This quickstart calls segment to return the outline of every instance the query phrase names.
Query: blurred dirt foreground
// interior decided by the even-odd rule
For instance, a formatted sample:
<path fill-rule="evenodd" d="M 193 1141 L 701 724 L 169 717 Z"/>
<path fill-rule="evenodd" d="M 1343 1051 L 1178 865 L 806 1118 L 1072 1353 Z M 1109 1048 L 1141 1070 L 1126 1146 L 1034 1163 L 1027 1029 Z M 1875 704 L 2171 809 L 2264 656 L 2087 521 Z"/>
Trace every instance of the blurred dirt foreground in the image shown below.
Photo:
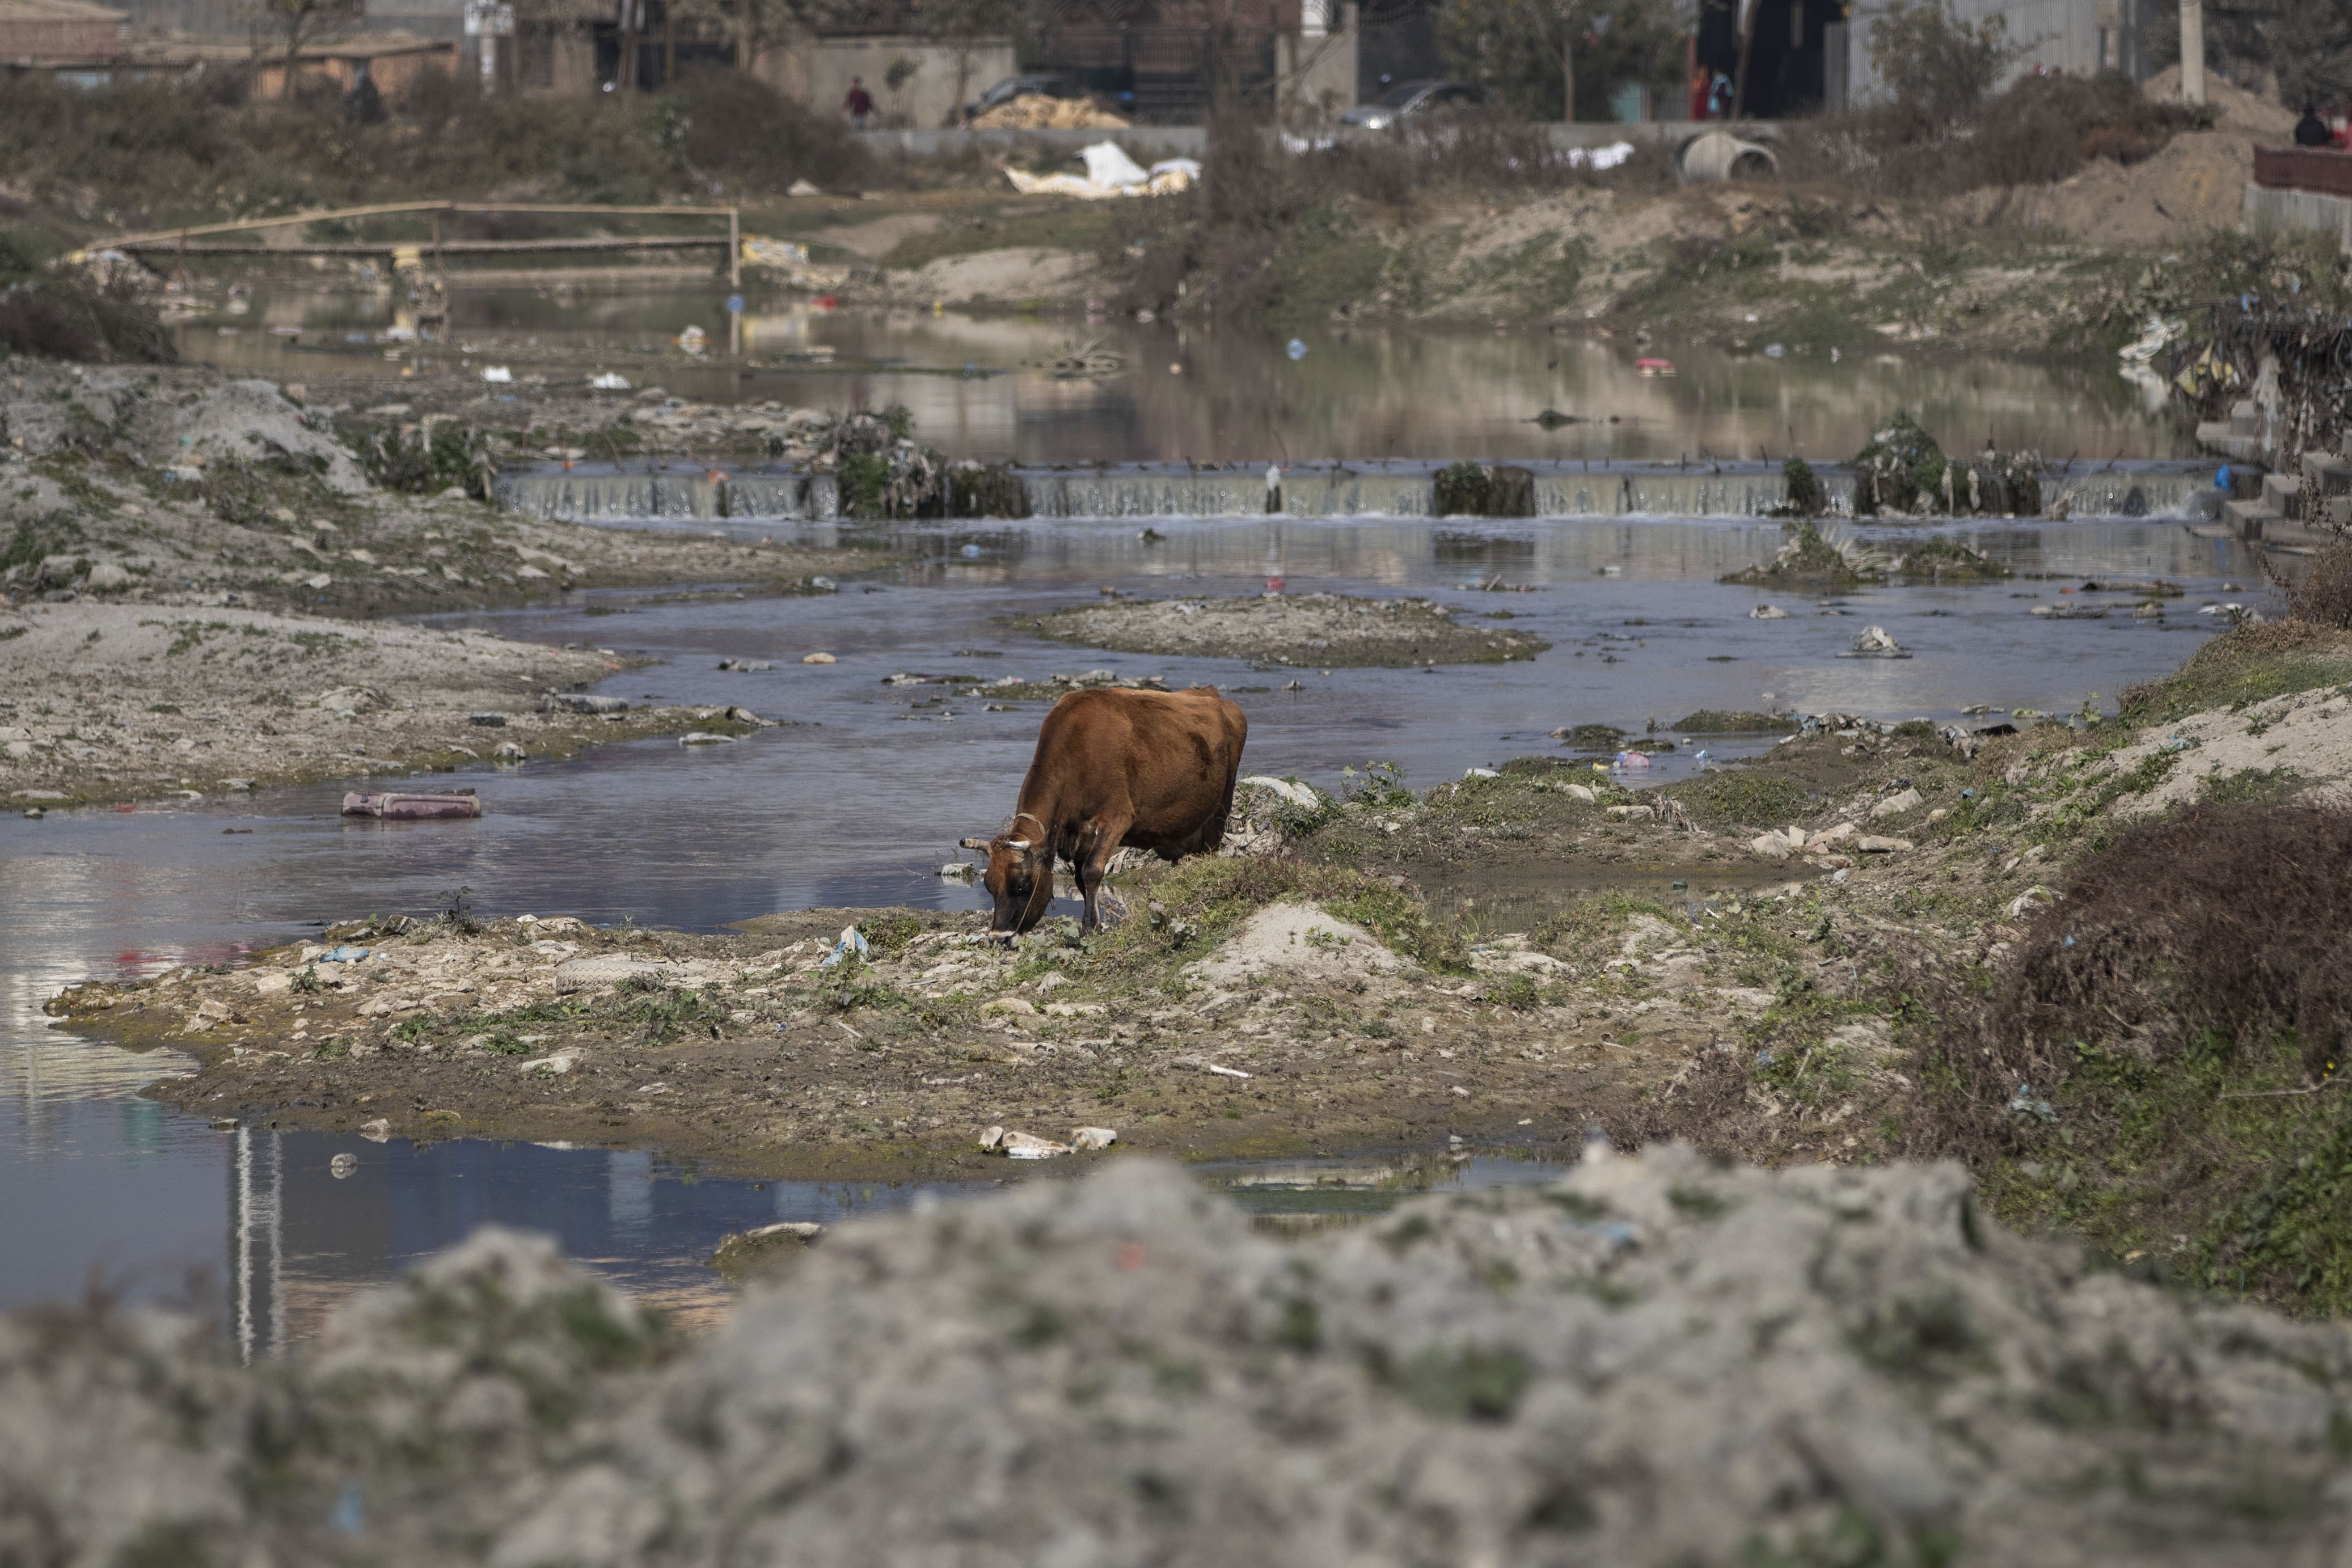
<path fill-rule="evenodd" d="M 1170 1165 L 1141 1157 L 988 1198 L 845 1225 L 785 1262 L 711 1338 L 681 1347 L 614 1291 L 568 1269 L 543 1241 L 488 1230 L 394 1286 L 355 1299 L 291 1362 L 244 1371 L 216 1360 L 204 1327 L 157 1311 L 44 1308 L 0 1322 L 0 1560 L 11 1563 L 2338 1563 L 2352 1534 L 2352 1340 L 2342 1327 L 2200 1303 L 2085 1264 L 2072 1248 L 2018 1239 L 1975 1212 L 1956 1165 L 1759 1171 L 1660 1145 L 1635 1157 L 1597 1149 L 1557 1186 L 1424 1197 L 1373 1225 L 1283 1245 Z"/>

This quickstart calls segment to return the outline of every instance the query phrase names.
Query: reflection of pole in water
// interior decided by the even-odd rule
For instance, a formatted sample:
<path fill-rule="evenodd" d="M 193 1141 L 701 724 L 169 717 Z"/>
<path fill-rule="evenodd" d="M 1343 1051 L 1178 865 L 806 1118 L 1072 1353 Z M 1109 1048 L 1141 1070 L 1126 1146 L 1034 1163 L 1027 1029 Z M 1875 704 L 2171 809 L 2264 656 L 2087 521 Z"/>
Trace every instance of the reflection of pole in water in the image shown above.
<path fill-rule="evenodd" d="M 282 1245 L 283 1152 L 281 1136 L 273 1131 L 265 1154 L 257 1150 L 252 1128 L 239 1126 L 232 1172 L 231 1213 L 232 1267 L 236 1280 L 233 1300 L 233 1331 L 242 1363 L 251 1363 L 259 1341 L 266 1354 L 279 1354 L 284 1348 Z M 260 1322 L 267 1319 L 266 1338 Z"/>

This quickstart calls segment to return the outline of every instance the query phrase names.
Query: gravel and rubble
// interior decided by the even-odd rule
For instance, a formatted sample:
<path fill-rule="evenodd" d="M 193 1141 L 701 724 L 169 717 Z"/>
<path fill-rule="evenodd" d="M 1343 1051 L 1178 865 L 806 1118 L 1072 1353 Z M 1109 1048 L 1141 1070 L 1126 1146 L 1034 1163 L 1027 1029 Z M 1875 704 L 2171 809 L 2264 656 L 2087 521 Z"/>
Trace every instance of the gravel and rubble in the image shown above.
<path fill-rule="evenodd" d="M 728 585 L 752 592 L 809 592 L 829 580 L 889 564 L 879 552 L 580 525 L 522 516 L 486 505 L 461 482 L 435 494 L 402 494 L 370 484 L 330 413 L 290 397 L 278 384 L 198 370 L 78 367 L 17 358 L 0 365 L 0 594 L 16 598 L 268 609 L 358 618 L 540 602 L 567 590 L 694 582 Z"/>
<path fill-rule="evenodd" d="M 1220 600 L 1117 600 L 1046 614 L 1001 616 L 1000 624 L 1055 640 L 1124 652 L 1174 656 L 1247 658 L 1260 664 L 1328 667 L 1506 662 L 1530 657 L 1549 645 L 1522 632 L 1464 623 L 1452 608 L 1424 599 L 1373 600 L 1332 593 L 1289 595 L 1271 591 L 1257 597 Z"/>
<path fill-rule="evenodd" d="M 773 722 L 741 707 L 632 706 L 625 699 L 579 699 L 572 692 L 626 667 L 611 650 L 559 648 L 389 622 L 352 622 L 232 609 L 192 610 L 84 601 L 0 610 L 0 806 L 19 810 L 218 792 L 318 779 L 449 770 L 467 764 L 568 757 L 590 745 L 689 729 L 740 736 Z"/>
<path fill-rule="evenodd" d="M 2094 1264 L 2070 1245 L 2018 1239 L 1978 1212 L 1957 1166 L 1764 1171 L 1659 1145 L 1630 1158 L 1598 1145 L 1559 1184 L 1419 1198 L 1370 1226 L 1282 1243 L 1163 1161 L 1121 1158 L 1088 1177 L 844 1225 L 789 1256 L 711 1337 L 680 1348 L 621 1300 L 556 1262 L 547 1243 L 492 1230 L 337 1312 L 320 1345 L 247 1373 L 206 1357 L 194 1323 L 163 1313 L 52 1309 L 0 1322 L 0 1550 L 50 1563 L 367 1561 L 538 1564 L 961 1563 L 2336 1563 L 2352 1533 L 2342 1434 L 2352 1422 L 2352 1338 L 2344 1326 L 2197 1301 Z"/>

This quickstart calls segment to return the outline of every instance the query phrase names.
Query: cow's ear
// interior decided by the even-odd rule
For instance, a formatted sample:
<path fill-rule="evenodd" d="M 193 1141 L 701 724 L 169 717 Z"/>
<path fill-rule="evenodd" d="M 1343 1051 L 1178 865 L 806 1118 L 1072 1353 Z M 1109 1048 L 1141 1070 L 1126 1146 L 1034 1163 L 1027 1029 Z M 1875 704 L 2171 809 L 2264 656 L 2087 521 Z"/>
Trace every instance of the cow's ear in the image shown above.
<path fill-rule="evenodd" d="M 967 837 L 960 840 L 960 846 L 965 850 L 986 851 L 992 848 L 991 841 L 975 837 Z"/>

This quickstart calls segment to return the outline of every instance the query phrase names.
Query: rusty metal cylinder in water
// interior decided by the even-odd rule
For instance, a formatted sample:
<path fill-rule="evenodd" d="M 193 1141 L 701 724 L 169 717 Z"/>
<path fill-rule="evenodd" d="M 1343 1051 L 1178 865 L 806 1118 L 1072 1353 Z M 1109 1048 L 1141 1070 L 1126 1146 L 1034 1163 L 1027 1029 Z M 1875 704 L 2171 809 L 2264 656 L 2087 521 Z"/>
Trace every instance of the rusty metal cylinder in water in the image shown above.
<path fill-rule="evenodd" d="M 479 798 L 472 793 L 419 794 L 385 793 L 373 795 L 353 792 L 343 796 L 341 815 L 372 817 L 388 820 L 446 820 L 478 818 L 482 814 Z"/>

